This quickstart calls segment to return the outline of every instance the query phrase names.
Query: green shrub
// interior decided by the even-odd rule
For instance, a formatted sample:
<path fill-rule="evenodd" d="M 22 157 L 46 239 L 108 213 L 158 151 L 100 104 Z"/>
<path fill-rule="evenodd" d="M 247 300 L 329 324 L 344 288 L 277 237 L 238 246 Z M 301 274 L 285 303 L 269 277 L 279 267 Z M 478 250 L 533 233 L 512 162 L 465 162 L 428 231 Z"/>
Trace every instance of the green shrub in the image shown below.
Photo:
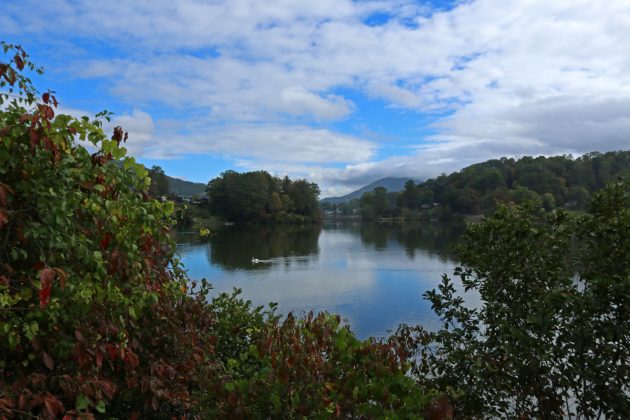
<path fill-rule="evenodd" d="M 463 298 L 471 294 L 456 291 L 454 281 L 445 275 L 439 288 L 425 295 L 444 324 L 440 331 L 429 333 L 418 327 L 402 327 L 398 332 L 398 339 L 415 357 L 414 374 L 422 384 L 449 393 L 459 415 L 465 417 L 534 417 L 541 418 L 584 417 L 629 418 L 630 414 L 630 244 L 630 219 L 628 183 L 616 182 L 595 195 L 590 214 L 572 218 L 562 210 L 544 214 L 536 206 L 503 208 L 479 224 L 469 226 L 459 253 L 463 265 L 455 270 L 465 292 L 474 291 L 471 304 Z"/>
<path fill-rule="evenodd" d="M 187 409 L 191 402 L 190 393 L 197 367 L 205 362 L 212 347 L 206 329 L 212 322 L 212 315 L 204 301 L 185 296 L 186 278 L 174 254 L 169 232 L 173 203 L 150 200 L 146 193 L 149 183 L 146 170 L 125 154 L 124 144 L 127 136 L 118 126 L 108 139 L 101 128 L 101 121 L 55 114 L 56 98 L 48 92 L 35 102 L 35 92 L 21 72 L 29 64 L 28 57 L 20 48 L 3 44 L 6 52 L 15 52 L 11 63 L 0 68 L 7 84 L 26 100 L 13 99 L 0 114 L 0 349 L 0 413 L 5 416 L 25 412 L 44 417 L 95 413 L 128 414 L 160 408 L 164 415 L 175 414 Z M 91 152 L 76 140 L 90 143 Z M 5 102 L 13 97 L 2 93 Z"/>
<path fill-rule="evenodd" d="M 334 417 L 357 418 L 420 418 L 431 399 L 431 393 L 424 393 L 406 373 L 407 365 L 400 348 L 397 344 L 358 340 L 346 326 L 342 326 L 339 317 L 322 313 L 298 319 L 289 314 L 283 322 L 276 316 L 261 317 L 260 308 L 252 312 L 247 301 L 234 306 L 234 300 L 225 295 L 221 299 L 220 307 L 231 306 L 230 315 L 221 317 L 225 330 L 241 337 L 230 341 L 231 354 L 224 352 L 226 372 L 219 382 L 209 380 L 199 396 L 201 413 L 204 418 L 234 417 L 245 418 L 327 418 Z M 245 336 L 250 338 L 243 341 L 242 328 L 247 328 Z M 226 321 L 226 318 L 233 318 L 239 322 Z"/>

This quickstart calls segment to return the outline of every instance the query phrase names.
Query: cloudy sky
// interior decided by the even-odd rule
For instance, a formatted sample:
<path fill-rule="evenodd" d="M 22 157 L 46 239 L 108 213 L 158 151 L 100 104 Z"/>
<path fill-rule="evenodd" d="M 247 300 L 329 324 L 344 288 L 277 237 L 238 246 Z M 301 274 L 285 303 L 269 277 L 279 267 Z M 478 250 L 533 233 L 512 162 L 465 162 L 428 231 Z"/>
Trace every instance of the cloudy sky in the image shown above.
<path fill-rule="evenodd" d="M 0 2 L 0 40 L 21 44 L 47 72 L 35 81 L 40 89 L 55 89 L 66 112 L 90 114 L 106 109 L 115 113 L 115 122 L 130 132 L 129 151 L 146 165 L 160 164 L 170 175 L 204 183 L 229 168 L 239 171 L 265 169 L 277 175 L 306 178 L 320 184 L 323 196 L 343 194 L 384 176 L 424 178 L 462 168 L 471 163 L 502 156 L 545 155 L 628 149 L 630 144 L 630 0 L 477 0 L 473 1 L 219 0 L 139 0 L 135 1 L 25 0 Z"/>

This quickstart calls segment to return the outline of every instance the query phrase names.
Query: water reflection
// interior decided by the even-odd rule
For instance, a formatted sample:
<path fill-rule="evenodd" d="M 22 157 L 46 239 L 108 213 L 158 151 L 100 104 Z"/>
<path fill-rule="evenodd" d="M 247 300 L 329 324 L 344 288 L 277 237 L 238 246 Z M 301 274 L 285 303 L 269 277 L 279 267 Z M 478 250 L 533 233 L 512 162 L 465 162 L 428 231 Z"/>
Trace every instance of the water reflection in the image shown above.
<path fill-rule="evenodd" d="M 219 231 L 210 237 L 208 251 L 208 260 L 210 264 L 221 266 L 227 270 L 244 269 L 257 270 L 268 269 L 271 262 L 283 257 L 288 265 L 290 261 L 306 263 L 308 259 L 295 257 L 310 257 L 318 254 L 318 240 L 321 230 L 321 225 L 292 225 L 270 226 L 242 227 L 232 226 Z M 252 258 L 259 259 L 261 263 L 252 264 Z"/>
<path fill-rule="evenodd" d="M 204 243 L 195 242 L 194 238 L 184 233 L 177 235 L 178 249 L 191 278 L 196 279 L 205 277 L 214 285 L 216 292 L 230 291 L 234 287 L 242 288 L 244 296 L 259 305 L 273 301 L 278 303 L 280 313 L 325 310 L 341 314 L 360 337 L 383 336 L 403 322 L 413 324 L 420 323 L 430 328 L 438 323 L 430 308 L 430 304 L 422 299 L 422 294 L 438 284 L 443 273 L 450 273 L 455 264 L 451 256 L 453 242 L 461 228 L 444 225 L 363 225 L 357 222 L 343 223 L 325 223 L 321 226 L 290 226 L 230 227 L 217 232 Z M 264 263 L 252 264 L 252 257 L 260 259 Z"/>
<path fill-rule="evenodd" d="M 413 260 L 417 252 L 438 256 L 445 262 L 453 255 L 454 247 L 464 230 L 464 224 L 414 223 L 403 223 L 394 225 L 380 224 L 365 224 L 360 226 L 360 233 L 363 243 L 373 245 L 376 250 L 385 250 L 391 242 L 395 240 L 404 247 L 406 255 Z"/>

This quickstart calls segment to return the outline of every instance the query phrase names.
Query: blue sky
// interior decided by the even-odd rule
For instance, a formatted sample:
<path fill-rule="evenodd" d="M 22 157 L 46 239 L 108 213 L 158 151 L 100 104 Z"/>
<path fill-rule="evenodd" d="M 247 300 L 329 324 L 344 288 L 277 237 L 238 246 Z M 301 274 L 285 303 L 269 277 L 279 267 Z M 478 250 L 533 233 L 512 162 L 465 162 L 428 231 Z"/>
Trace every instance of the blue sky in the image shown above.
<path fill-rule="evenodd" d="M 453 1 L 416 1 L 276 0 L 264 2 L 249 0 L 115 1 L 47 0 L 0 3 L 0 39 L 23 45 L 37 63 L 46 67 L 45 77 L 35 79 L 38 88 L 57 90 L 63 112 L 87 116 L 106 109 L 115 113 L 114 122 L 130 132 L 129 151 L 146 165 L 161 165 L 169 175 L 204 183 L 227 169 L 242 171 L 264 169 L 280 176 L 304 177 L 321 185 L 323 196 L 343 194 L 384 176 L 430 177 L 484 160 L 504 156 L 545 155 L 628 149 L 630 132 L 630 2 L 573 0 Z"/>

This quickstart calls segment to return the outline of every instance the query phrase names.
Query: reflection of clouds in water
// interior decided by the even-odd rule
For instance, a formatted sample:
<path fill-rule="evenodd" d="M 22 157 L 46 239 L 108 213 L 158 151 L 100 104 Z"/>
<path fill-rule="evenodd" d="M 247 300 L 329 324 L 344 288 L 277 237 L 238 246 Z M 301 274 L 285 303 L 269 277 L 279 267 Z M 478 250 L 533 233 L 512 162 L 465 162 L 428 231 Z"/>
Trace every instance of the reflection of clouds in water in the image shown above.
<path fill-rule="evenodd" d="M 234 287 L 242 289 L 242 296 L 259 306 L 276 301 L 280 314 L 327 310 L 341 315 L 361 338 L 387 335 L 389 330 L 395 330 L 400 323 L 421 324 L 427 328 L 437 328 L 437 319 L 430 308 L 430 304 L 422 299 L 423 293 L 438 286 L 443 273 L 451 274 L 454 263 L 439 256 L 434 252 L 418 247 L 412 260 L 405 251 L 405 245 L 394 235 L 386 235 L 385 247 L 377 248 L 365 240 L 357 226 L 336 226 L 310 235 L 306 245 L 297 238 L 290 238 L 294 233 L 281 237 L 300 247 L 287 246 L 288 242 L 275 244 L 285 255 L 265 257 L 265 263 L 251 264 L 252 256 L 262 259 L 266 246 L 259 249 L 250 242 L 240 251 L 247 254 L 247 264 L 230 266 L 214 263 L 208 258 L 212 247 L 222 247 L 221 241 L 200 245 L 180 245 L 179 250 L 192 279 L 207 278 L 214 286 L 214 293 L 231 292 Z M 228 238 L 230 253 L 238 250 L 237 244 L 245 239 Z M 247 237 L 260 238 L 253 232 L 249 232 Z M 275 240 L 275 233 L 264 237 Z M 226 253 L 225 258 L 234 259 Z"/>
<path fill-rule="evenodd" d="M 229 292 L 234 286 L 243 289 L 243 296 L 260 305 L 270 302 L 277 302 L 282 313 L 315 310 L 329 310 L 336 306 L 347 302 L 364 301 L 369 298 L 369 292 L 373 283 L 372 272 L 368 270 L 350 274 L 347 270 L 333 267 L 325 268 L 321 267 L 319 258 L 313 258 L 308 262 L 303 258 L 276 258 L 269 270 L 262 272 L 254 272 L 240 271 L 220 279 L 212 279 L 217 292 Z"/>

